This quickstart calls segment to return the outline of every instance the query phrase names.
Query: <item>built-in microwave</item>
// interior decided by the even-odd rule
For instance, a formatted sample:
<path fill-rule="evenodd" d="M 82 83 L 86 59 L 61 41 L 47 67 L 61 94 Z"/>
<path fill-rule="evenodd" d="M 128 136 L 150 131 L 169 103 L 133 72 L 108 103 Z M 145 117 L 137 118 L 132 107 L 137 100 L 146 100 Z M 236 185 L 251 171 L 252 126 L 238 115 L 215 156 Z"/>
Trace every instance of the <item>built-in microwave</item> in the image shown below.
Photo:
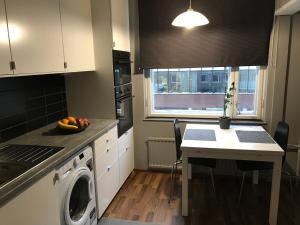
<path fill-rule="evenodd" d="M 113 50 L 113 59 L 114 79 L 114 85 L 117 86 L 123 85 L 126 84 L 131 83 L 131 67 L 130 52 L 120 51 Z"/>

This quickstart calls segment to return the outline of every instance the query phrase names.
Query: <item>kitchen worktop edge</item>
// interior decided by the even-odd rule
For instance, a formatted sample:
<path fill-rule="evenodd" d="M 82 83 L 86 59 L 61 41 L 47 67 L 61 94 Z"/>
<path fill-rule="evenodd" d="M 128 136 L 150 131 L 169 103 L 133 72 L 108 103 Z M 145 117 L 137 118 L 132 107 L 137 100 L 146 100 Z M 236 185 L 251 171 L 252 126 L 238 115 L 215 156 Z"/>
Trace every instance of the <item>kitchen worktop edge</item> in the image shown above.
<path fill-rule="evenodd" d="M 0 188 L 0 207 L 4 206 L 9 201 L 29 187 L 34 183 L 53 170 L 59 168 L 62 163 L 78 152 L 83 148 L 90 144 L 99 137 L 118 124 L 118 120 L 108 119 L 90 119 L 91 125 L 87 129 L 80 133 L 64 135 L 60 134 L 52 134 L 50 131 L 56 127 L 56 123 L 53 123 L 8 141 L 0 144 L 0 147 L 7 144 L 41 145 L 48 146 L 59 146 L 64 147 L 64 149 L 21 175 L 12 181 Z"/>

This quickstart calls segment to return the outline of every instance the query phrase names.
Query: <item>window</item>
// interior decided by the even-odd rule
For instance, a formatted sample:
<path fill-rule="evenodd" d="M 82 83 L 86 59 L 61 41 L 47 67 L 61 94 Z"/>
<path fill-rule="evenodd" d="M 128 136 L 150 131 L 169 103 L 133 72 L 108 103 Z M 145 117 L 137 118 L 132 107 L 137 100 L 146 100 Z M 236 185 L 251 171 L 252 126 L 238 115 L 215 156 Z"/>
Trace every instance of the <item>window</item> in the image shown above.
<path fill-rule="evenodd" d="M 257 106 L 256 102 L 257 102 L 258 91 L 259 87 L 258 88 L 259 80 L 259 67 L 251 66 L 249 67 L 240 67 L 239 70 L 238 91 L 237 89 L 237 115 L 255 115 L 257 112 Z"/>
<path fill-rule="evenodd" d="M 212 79 L 213 82 L 219 82 L 219 78 L 218 74 L 213 74 Z"/>
<path fill-rule="evenodd" d="M 201 82 L 206 82 L 207 81 L 207 77 L 204 73 L 202 76 L 201 74 Z"/>
<path fill-rule="evenodd" d="M 232 82 L 235 82 L 236 91 L 233 99 L 233 103 L 227 114 L 235 118 L 261 118 L 261 99 L 264 73 L 265 69 L 255 66 L 245 66 L 237 68 L 225 67 L 215 67 L 180 69 L 150 69 L 150 76 L 147 80 L 148 89 L 147 98 L 147 111 L 149 116 L 174 117 L 174 116 L 191 117 L 218 117 L 222 115 L 223 111 L 224 92 Z"/>

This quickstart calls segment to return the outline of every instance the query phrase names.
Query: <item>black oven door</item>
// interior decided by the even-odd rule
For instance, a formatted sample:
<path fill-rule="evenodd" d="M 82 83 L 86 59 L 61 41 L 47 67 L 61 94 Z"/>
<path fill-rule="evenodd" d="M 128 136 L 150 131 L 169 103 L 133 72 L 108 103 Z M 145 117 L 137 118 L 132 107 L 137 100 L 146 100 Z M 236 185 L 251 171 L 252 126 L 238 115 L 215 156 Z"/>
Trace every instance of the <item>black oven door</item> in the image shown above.
<path fill-rule="evenodd" d="M 116 102 L 116 109 L 117 119 L 119 120 L 118 127 L 118 134 L 119 138 L 121 136 L 133 126 L 133 116 L 132 101 L 132 97 L 130 96 L 131 97 L 126 97 L 121 99 L 117 99 Z"/>

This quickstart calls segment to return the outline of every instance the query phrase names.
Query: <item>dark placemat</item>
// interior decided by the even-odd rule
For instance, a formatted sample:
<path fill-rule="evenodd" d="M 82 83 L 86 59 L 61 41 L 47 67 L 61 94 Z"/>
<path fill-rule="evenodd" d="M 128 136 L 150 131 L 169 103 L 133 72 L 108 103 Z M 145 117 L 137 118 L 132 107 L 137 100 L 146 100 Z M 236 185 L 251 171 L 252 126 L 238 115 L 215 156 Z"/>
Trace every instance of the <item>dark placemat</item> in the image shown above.
<path fill-rule="evenodd" d="M 251 143 L 275 143 L 275 142 L 267 132 L 263 131 L 252 131 L 236 130 L 236 133 L 238 137 L 240 142 Z"/>
<path fill-rule="evenodd" d="M 184 139 L 187 140 L 207 141 L 216 141 L 215 131 L 210 129 L 187 129 L 185 133 L 185 135 Z"/>

